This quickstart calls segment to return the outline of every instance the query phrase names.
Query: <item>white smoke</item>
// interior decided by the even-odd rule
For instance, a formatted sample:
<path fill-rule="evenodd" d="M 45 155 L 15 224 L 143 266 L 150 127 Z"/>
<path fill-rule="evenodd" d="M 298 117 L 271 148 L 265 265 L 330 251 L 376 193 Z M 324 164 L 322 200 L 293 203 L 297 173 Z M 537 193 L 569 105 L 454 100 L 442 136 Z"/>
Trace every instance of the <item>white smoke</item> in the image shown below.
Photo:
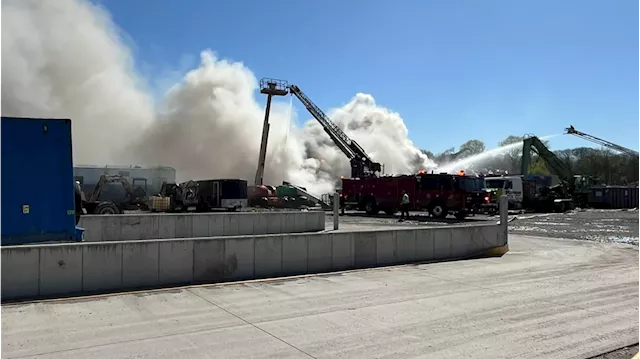
<path fill-rule="evenodd" d="M 2 116 L 71 118 L 73 125 L 74 160 L 78 163 L 103 163 L 115 160 L 113 152 L 139 134 L 153 119 L 152 100 L 140 88 L 140 82 L 134 71 L 131 53 L 123 44 L 107 12 L 85 1 L 58 0 L 52 1 L 26 0 L 7 0 L 2 2 Z"/>
<path fill-rule="evenodd" d="M 171 88 L 156 109 L 134 68 L 131 53 L 105 10 L 84 0 L 4 0 L 2 4 L 2 115 L 7 116 L 42 116 L 71 118 L 73 125 L 74 159 L 76 163 L 131 163 L 151 165 L 160 164 L 176 167 L 180 179 L 223 178 L 244 178 L 252 182 L 256 171 L 264 110 L 256 101 L 258 84 L 255 75 L 241 63 L 218 59 L 212 51 L 203 51 L 199 67 L 187 73 L 182 80 Z M 317 122 L 311 118 L 301 129 L 295 127 L 290 108 L 282 103 L 275 103 L 271 108 L 269 142 L 264 182 L 278 184 L 285 179 L 318 194 L 332 190 L 340 176 L 349 176 L 349 163 L 344 155 L 336 148 Z M 367 151 L 374 160 L 385 164 L 385 173 L 405 173 L 435 167 L 434 163 L 412 145 L 402 118 L 397 114 L 377 105 L 372 96 L 359 93 L 345 106 L 327 112 L 334 122 Z"/>

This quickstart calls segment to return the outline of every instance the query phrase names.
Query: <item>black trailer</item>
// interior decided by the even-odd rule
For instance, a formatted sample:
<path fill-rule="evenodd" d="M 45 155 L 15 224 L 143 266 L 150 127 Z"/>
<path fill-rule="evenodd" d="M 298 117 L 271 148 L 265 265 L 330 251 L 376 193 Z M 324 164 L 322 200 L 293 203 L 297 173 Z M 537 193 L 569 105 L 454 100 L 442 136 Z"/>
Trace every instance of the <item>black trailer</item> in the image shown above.
<path fill-rule="evenodd" d="M 197 184 L 197 194 L 198 200 L 197 211 L 207 211 L 217 209 L 225 209 L 231 211 L 235 211 L 247 207 L 248 203 L 248 198 L 247 181 L 240 179 L 213 179 L 209 180 L 201 180 L 195 181 Z"/>

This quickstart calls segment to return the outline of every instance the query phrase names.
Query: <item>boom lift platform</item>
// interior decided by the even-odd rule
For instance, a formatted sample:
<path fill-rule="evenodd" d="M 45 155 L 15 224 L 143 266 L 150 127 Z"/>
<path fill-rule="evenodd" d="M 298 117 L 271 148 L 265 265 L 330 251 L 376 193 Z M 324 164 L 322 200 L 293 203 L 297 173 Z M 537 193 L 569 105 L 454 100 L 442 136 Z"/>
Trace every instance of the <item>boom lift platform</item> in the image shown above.
<path fill-rule="evenodd" d="M 273 96 L 283 96 L 290 93 L 296 97 L 305 107 L 308 111 L 320 124 L 335 144 L 345 155 L 349 159 L 351 166 L 351 178 L 367 178 L 378 177 L 382 170 L 382 166 L 379 162 L 374 162 L 358 143 L 347 136 L 336 124 L 332 122 L 324 112 L 308 98 L 298 86 L 289 84 L 283 80 L 265 78 L 260 80 L 261 93 L 268 95 L 257 170 L 254 183 L 256 185 L 262 185 L 265 166 L 265 162 L 269 128 L 269 116 L 271 100 Z"/>

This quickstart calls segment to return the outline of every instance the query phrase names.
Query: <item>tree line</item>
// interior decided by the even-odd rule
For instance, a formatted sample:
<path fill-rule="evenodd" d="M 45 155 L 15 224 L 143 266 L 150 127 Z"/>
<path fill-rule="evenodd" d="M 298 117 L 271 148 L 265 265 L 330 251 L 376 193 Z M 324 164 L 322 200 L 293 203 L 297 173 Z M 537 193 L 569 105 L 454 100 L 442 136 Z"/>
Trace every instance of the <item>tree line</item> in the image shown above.
<path fill-rule="evenodd" d="M 587 175 L 598 178 L 602 184 L 617 185 L 638 184 L 638 157 L 614 152 L 607 149 L 602 149 L 583 147 L 559 150 L 552 150 L 547 140 L 542 142 L 562 161 L 573 174 Z M 516 174 L 521 172 L 522 146 L 515 146 L 514 148 L 486 159 L 477 163 L 474 169 L 477 172 L 490 173 L 507 173 Z M 484 142 L 476 139 L 472 139 L 462 144 L 457 150 L 453 147 L 437 154 L 427 150 L 421 151 L 440 165 L 451 163 L 482 153 L 487 149 Z M 544 160 L 532 152 L 529 173 L 544 175 L 554 174 Z M 510 144 L 521 143 L 525 137 L 512 135 L 499 142 L 497 147 L 502 147 Z"/>

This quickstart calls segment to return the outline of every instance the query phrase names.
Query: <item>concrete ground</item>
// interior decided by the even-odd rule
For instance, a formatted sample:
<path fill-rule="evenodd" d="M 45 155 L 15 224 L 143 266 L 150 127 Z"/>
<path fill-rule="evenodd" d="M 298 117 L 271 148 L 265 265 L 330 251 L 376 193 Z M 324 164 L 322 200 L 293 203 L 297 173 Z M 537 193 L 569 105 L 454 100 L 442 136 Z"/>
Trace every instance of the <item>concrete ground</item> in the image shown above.
<path fill-rule="evenodd" d="M 638 343 L 638 248 L 626 245 L 510 235 L 510 252 L 501 258 L 400 266 L 306 277 L 213 286 L 204 286 L 88 298 L 2 306 L 2 358 L 15 358 L 291 358 L 588 358 Z"/>

